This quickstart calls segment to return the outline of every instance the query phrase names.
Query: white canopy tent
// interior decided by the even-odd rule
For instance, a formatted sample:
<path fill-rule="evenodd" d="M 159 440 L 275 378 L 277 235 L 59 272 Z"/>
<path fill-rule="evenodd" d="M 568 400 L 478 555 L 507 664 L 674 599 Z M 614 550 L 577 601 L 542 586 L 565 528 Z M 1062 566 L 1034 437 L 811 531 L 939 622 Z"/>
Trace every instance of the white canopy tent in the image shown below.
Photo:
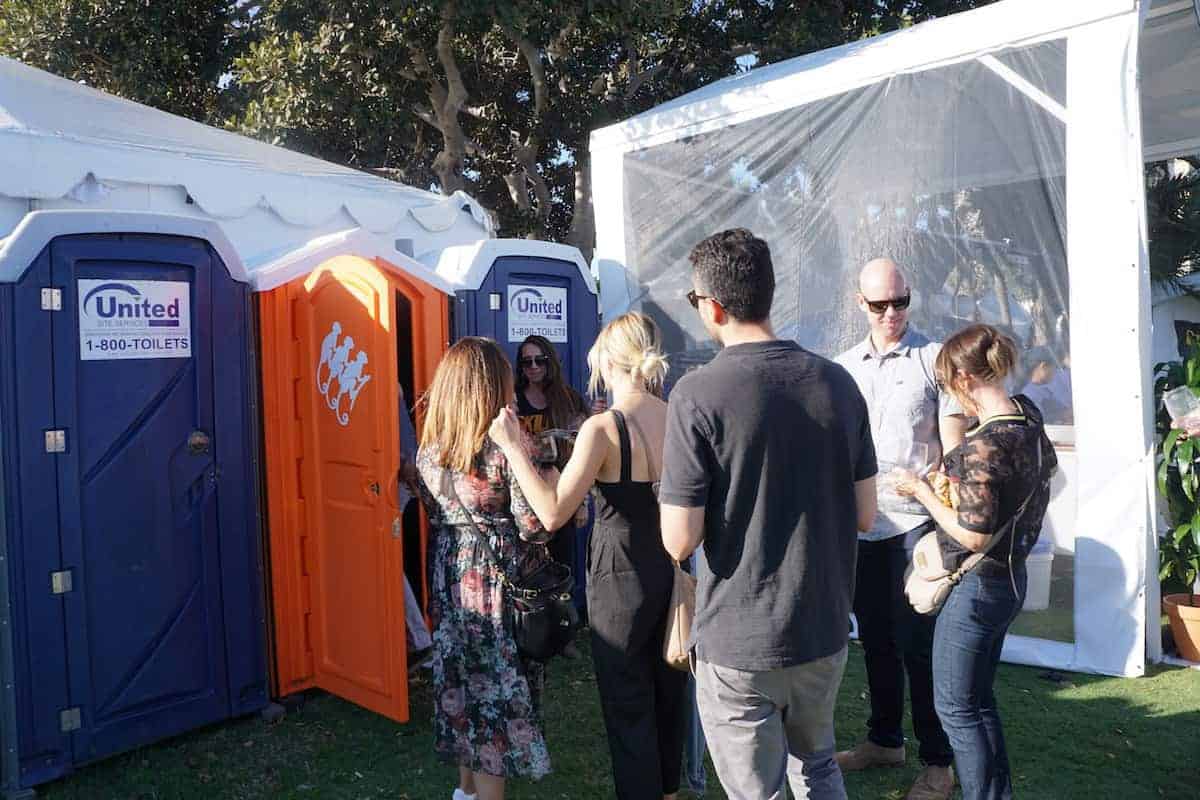
<path fill-rule="evenodd" d="M 477 202 L 461 192 L 446 197 L 260 142 L 119 98 L 0 57 L 0 281 L 13 281 L 28 264 L 19 260 L 13 234 L 22 231 L 54 234 L 114 231 L 201 235 L 202 230 L 219 230 L 229 245 L 223 257 L 232 273 L 245 278 L 264 268 L 274 272 L 277 260 L 323 237 L 341 234 L 373 252 L 415 254 L 494 237 L 493 220 Z M 64 212 L 75 212 L 54 224 L 46 219 Z M 29 247 L 44 244 L 26 242 L 20 249 L 22 259 Z M 40 221 L 35 225 L 21 225 L 35 213 Z M 130 229 L 131 223 L 151 227 Z"/>
<path fill-rule="evenodd" d="M 778 279 L 772 320 L 779 334 L 831 356 L 865 336 L 865 324 L 851 300 L 858 267 L 871 256 L 890 255 L 906 266 L 914 289 L 913 324 L 940 338 L 971 319 L 1003 324 L 1028 349 L 1051 354 L 1059 371 L 1052 385 L 1062 403 L 1048 418 L 1063 468 L 1045 530 L 1055 550 L 1050 609 L 1022 613 L 1004 647 L 1009 661 L 1108 674 L 1139 675 L 1160 650 L 1153 487 L 1150 293 L 1142 162 L 1200 150 L 1200 29 L 1193 0 L 1148 3 L 1137 0 L 1004 0 L 991 6 L 736 75 L 593 134 L 591 142 L 598 238 L 595 263 L 605 316 L 640 307 L 659 319 L 677 371 L 710 358 L 713 349 L 683 295 L 690 286 L 686 254 L 699 238 L 723 228 L 747 226 L 771 243 Z"/>

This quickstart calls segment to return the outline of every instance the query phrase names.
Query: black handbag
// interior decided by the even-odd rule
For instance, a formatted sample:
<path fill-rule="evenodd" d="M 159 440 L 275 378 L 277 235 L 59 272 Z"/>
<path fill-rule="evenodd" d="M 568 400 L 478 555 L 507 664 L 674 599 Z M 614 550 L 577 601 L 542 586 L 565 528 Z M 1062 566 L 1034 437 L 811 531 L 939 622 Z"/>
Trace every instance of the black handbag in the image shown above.
<path fill-rule="evenodd" d="M 561 654 L 572 641 L 580 619 L 571 598 L 574 584 L 571 568 L 549 559 L 531 573 L 515 580 L 505 572 L 503 562 L 491 547 L 486 535 L 480 529 L 469 510 L 459 499 L 451 476 L 447 476 L 451 495 L 466 517 L 480 544 L 497 566 L 503 587 L 505 622 L 522 656 L 535 661 L 544 661 Z"/>

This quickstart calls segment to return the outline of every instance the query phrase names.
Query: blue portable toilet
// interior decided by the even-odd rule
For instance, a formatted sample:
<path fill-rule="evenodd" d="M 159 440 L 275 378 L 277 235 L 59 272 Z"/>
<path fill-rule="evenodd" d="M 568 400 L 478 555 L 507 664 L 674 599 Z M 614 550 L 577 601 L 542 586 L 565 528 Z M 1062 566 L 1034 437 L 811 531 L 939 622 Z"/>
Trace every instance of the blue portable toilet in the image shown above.
<path fill-rule="evenodd" d="M 255 450 L 257 445 L 256 379 L 248 284 L 240 261 L 215 222 L 169 215 L 47 211 L 28 214 L 0 246 L 0 608 L 4 792 L 15 797 L 86 762 L 208 723 L 261 709 L 268 695 Z"/>
<path fill-rule="evenodd" d="M 419 257 L 457 288 L 450 329 L 455 339 L 465 336 L 484 336 L 498 341 L 514 366 L 520 343 L 530 334 L 543 335 L 555 345 L 568 382 L 585 396 L 588 377 L 586 356 L 599 331 L 597 286 L 579 249 L 570 246 L 526 239 L 493 239 L 452 247 Z"/>
<path fill-rule="evenodd" d="M 363 240 L 381 254 L 424 252 L 492 236 L 492 220 L 478 203 L 461 192 L 441 196 L 159 111 L 0 57 L 0 793 L 15 797 L 86 762 L 266 705 L 277 653 L 268 643 L 264 572 L 263 525 L 258 514 L 259 404 L 251 291 L 268 291 L 286 257 L 316 246 L 325 254 L 354 253 Z M 307 643 L 309 626 L 275 618 L 274 632 Z"/>
<path fill-rule="evenodd" d="M 589 375 L 586 357 L 599 332 L 597 286 L 580 251 L 575 247 L 542 241 L 519 239 L 492 239 L 468 245 L 453 246 L 423 257 L 443 278 L 457 287 L 450 322 L 452 337 L 485 336 L 499 342 L 515 369 L 520 343 L 531 334 L 542 335 L 555 345 L 567 381 L 585 397 Z M 590 512 L 587 524 L 574 530 L 575 539 L 573 572 L 576 580 L 573 596 L 577 608 L 585 609 L 586 551 L 595 515 Z"/>

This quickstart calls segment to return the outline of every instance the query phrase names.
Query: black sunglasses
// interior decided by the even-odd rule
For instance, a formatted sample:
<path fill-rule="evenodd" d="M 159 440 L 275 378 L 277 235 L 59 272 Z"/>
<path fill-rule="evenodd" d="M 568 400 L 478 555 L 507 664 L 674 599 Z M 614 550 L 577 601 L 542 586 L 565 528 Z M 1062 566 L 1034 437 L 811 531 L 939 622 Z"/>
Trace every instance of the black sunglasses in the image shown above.
<path fill-rule="evenodd" d="M 549 357 L 542 355 L 537 356 L 523 357 L 518 359 L 518 363 L 520 367 L 525 368 L 533 366 L 546 366 L 549 362 Z"/>
<path fill-rule="evenodd" d="M 898 311 L 907 310 L 911 302 L 911 292 L 907 292 L 903 297 L 875 301 L 864 299 L 870 311 L 876 314 L 885 314 L 890 305 Z"/>
<path fill-rule="evenodd" d="M 689 290 L 686 295 L 687 300 L 693 308 L 698 310 L 699 301 L 705 299 L 711 300 L 719 305 L 723 305 L 716 297 L 697 294 L 694 290 Z"/>

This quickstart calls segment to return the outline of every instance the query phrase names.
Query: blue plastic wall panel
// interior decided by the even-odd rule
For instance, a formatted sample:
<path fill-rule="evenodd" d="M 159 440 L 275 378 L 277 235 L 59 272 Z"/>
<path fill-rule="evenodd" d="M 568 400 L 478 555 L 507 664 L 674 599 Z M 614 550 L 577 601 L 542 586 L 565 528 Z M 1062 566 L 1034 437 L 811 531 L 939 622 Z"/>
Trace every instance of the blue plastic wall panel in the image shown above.
<path fill-rule="evenodd" d="M 20 481 L 6 486 L 10 596 L 21 617 L 14 624 L 21 787 L 43 782 L 76 765 L 266 705 L 267 689 L 261 552 L 257 515 L 255 373 L 250 339 L 248 287 L 234 281 L 208 244 L 194 239 L 146 235 L 63 236 L 51 243 L 11 293 L 11 323 L 0 341 L 0 392 L 6 436 L 5 469 Z M 131 298 L 140 281 L 177 281 L 190 307 L 191 354 L 182 357 L 86 360 L 81 358 L 79 284 L 83 279 L 103 282 L 99 297 Z M 41 312 L 39 298 L 42 286 L 62 289 L 62 311 Z M 50 594 L 50 572 L 71 570 L 73 590 L 61 595 Z M 66 430 L 66 453 L 45 453 L 45 430 Z M 74 733 L 61 734 L 59 712 L 78 707 L 82 726 Z M 189 447 L 199 441 L 193 434 L 205 434 L 208 447 Z"/>
<path fill-rule="evenodd" d="M 509 341 L 508 311 L 510 298 L 509 286 L 559 287 L 567 290 L 568 342 L 555 344 L 566 378 L 581 394 L 585 393 L 588 379 L 586 356 L 598 333 L 599 327 L 597 297 L 589 289 L 576 263 L 555 259 L 519 256 L 505 256 L 497 259 L 478 291 L 458 291 L 455 318 L 455 338 L 471 335 L 490 337 L 499 342 L 515 367 L 520 341 Z M 490 297 L 494 293 L 500 293 L 499 309 L 492 311 Z"/>
<path fill-rule="evenodd" d="M 0 286 L 0 422 L 3 426 L 5 490 L 6 562 L 4 566 L 10 610 L 13 663 L 13 690 L 5 695 L 15 702 L 15 741 L 5 741 L 5 750 L 16 745 L 18 769 L 6 771 L 2 781 L 5 790 L 34 785 L 58 777 L 70 769 L 72 758 L 70 735 L 61 732 L 59 712 L 70 705 L 63 600 L 50 592 L 50 573 L 62 567 L 58 527 L 58 492 L 55 460 L 45 452 L 45 431 L 54 427 L 51 314 L 41 310 L 41 288 L 52 286 L 50 256 L 47 248 L 31 266 L 20 283 Z"/>
<path fill-rule="evenodd" d="M 237 716 L 263 709 L 269 700 L 266 630 L 266 585 L 259 498 L 260 448 L 258 374 L 255 352 L 252 298 L 249 285 L 233 281 L 215 253 L 209 251 L 214 264 L 212 306 L 215 351 L 214 364 L 216 434 L 214 438 L 222 566 L 222 594 L 227 645 L 226 654 L 232 716 Z M 220 335 L 221 331 L 242 333 L 238 336 Z"/>

